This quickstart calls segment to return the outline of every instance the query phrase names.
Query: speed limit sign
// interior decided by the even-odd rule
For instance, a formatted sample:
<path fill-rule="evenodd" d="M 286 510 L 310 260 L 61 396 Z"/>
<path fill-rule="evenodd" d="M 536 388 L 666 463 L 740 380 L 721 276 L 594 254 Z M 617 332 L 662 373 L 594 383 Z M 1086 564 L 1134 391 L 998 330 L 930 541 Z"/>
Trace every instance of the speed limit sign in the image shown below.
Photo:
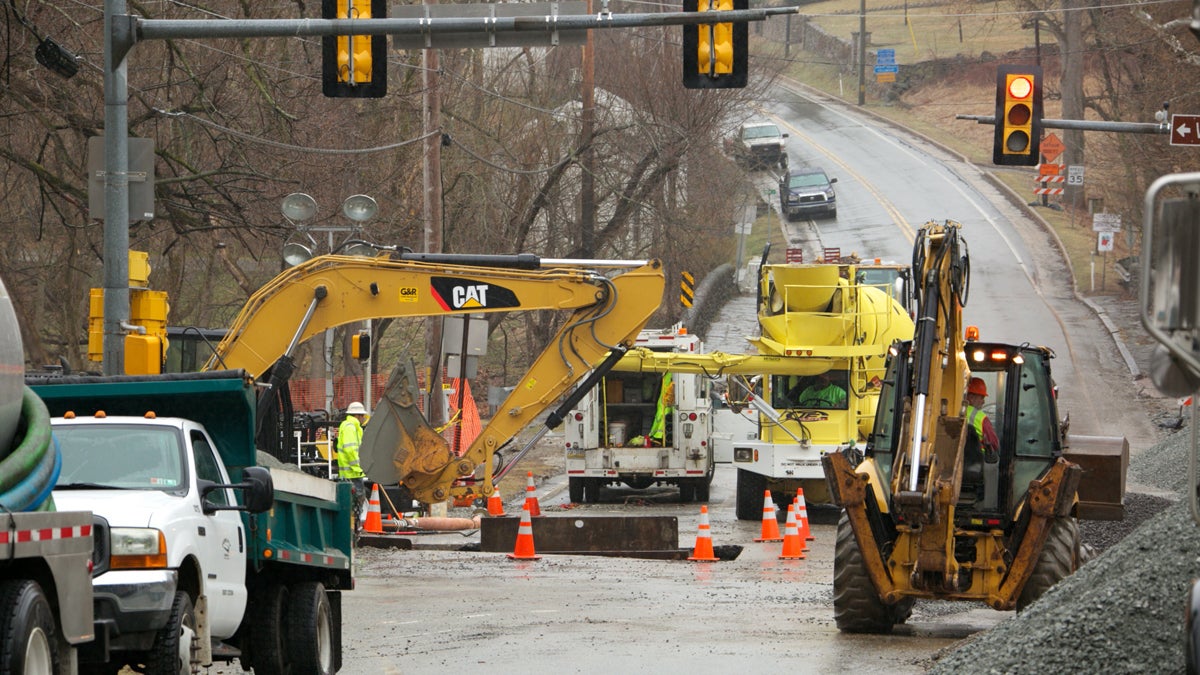
<path fill-rule="evenodd" d="M 1080 165 L 1071 165 L 1067 167 L 1067 177 L 1066 184 L 1069 186 L 1082 186 L 1084 183 L 1084 166 Z"/>

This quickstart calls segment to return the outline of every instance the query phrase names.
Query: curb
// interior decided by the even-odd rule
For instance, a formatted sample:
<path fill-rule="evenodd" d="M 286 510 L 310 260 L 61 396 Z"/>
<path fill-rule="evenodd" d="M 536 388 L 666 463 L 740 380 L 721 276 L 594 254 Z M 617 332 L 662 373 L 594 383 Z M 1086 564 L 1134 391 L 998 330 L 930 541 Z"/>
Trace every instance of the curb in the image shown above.
<path fill-rule="evenodd" d="M 901 130 L 934 146 L 963 163 L 976 168 L 983 179 L 999 191 L 1016 207 L 1053 239 L 1063 262 L 1069 270 L 1072 296 L 1092 310 L 1104 325 L 1126 364 L 1133 379 L 1140 379 L 1142 372 L 1119 334 L 1119 329 L 1112 322 L 1105 310 L 1079 293 L 1075 278 L 1075 271 L 1061 239 L 1058 234 L 1040 214 L 1035 211 L 1008 186 L 997 178 L 989 171 L 972 162 L 959 152 L 926 135 L 880 115 L 866 108 L 847 104 L 822 91 L 781 75 L 779 85 L 796 93 L 817 98 L 824 102 L 832 102 L 854 110 L 883 124 Z"/>

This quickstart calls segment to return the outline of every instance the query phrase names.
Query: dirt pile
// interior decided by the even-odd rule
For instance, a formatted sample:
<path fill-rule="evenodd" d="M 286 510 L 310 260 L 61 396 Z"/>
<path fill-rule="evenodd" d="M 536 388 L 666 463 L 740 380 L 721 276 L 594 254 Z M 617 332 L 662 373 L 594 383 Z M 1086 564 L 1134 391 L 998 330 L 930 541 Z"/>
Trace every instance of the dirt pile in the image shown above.
<path fill-rule="evenodd" d="M 1193 522 L 1186 503 L 1181 501 L 1163 510 L 1052 589 L 1030 608 L 939 658 L 931 673 L 1184 673 L 1184 609 L 1191 580 L 1200 576 L 1200 527 Z M 1138 456 L 1130 465 L 1130 478 L 1155 488 L 1178 492 L 1185 486 L 1189 434 L 1184 430 Z M 1129 495 L 1134 518 L 1165 499 L 1149 495 Z M 1093 535 L 1097 524 L 1088 524 Z"/>

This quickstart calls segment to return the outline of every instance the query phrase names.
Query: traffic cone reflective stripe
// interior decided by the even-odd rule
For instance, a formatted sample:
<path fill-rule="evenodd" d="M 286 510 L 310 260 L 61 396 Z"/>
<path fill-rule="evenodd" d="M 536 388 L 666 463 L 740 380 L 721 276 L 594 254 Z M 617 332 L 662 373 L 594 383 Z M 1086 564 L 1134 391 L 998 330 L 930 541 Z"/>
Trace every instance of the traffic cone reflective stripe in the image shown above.
<path fill-rule="evenodd" d="M 365 522 L 363 527 L 363 531 L 369 533 L 383 533 L 378 484 L 373 484 L 372 490 L 369 499 Z"/>
<path fill-rule="evenodd" d="M 532 528 L 531 514 L 527 507 L 523 507 L 517 535 L 515 543 L 514 552 L 507 555 L 511 559 L 540 559 L 540 556 L 535 553 L 535 549 Z"/>
<path fill-rule="evenodd" d="M 800 535 L 797 527 L 794 504 L 789 505 L 782 551 L 778 559 L 802 559 L 806 558 L 804 551 L 805 547 L 804 540 Z"/>
<path fill-rule="evenodd" d="M 527 493 L 524 507 L 529 509 L 531 517 L 537 517 L 541 516 L 539 503 L 535 493 L 535 487 L 534 480 L 531 470 L 527 474 Z"/>
<path fill-rule="evenodd" d="M 799 534 L 806 541 L 814 541 L 815 539 L 811 532 L 807 512 L 806 503 L 802 488 L 798 488 L 796 500 L 797 504 L 797 523 Z"/>
<path fill-rule="evenodd" d="M 707 506 L 702 504 L 700 522 L 698 528 L 698 532 L 692 555 L 687 559 L 694 561 L 717 561 L 718 559 L 714 554 L 710 530 L 710 527 Z"/>
<path fill-rule="evenodd" d="M 770 490 L 764 490 L 764 500 L 761 536 L 753 541 L 762 542 L 778 542 L 783 541 L 783 537 L 781 536 L 777 519 L 775 506 L 771 495 Z"/>
<path fill-rule="evenodd" d="M 498 517 L 502 516 L 506 516 L 502 499 L 497 486 L 487 501 L 487 511 L 489 515 Z"/>

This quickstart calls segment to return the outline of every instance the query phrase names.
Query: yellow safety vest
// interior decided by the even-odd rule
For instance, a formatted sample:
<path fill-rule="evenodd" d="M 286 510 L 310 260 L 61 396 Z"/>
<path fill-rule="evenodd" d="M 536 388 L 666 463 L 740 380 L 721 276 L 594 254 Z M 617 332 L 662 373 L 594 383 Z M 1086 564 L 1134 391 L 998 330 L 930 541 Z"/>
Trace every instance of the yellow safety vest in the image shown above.
<path fill-rule="evenodd" d="M 360 466 L 359 449 L 362 441 L 363 431 L 360 423 L 357 418 L 352 415 L 348 415 L 339 427 L 338 436 L 338 455 L 337 459 L 339 467 L 338 472 L 339 478 L 346 479 L 363 478 L 365 474 Z"/>

